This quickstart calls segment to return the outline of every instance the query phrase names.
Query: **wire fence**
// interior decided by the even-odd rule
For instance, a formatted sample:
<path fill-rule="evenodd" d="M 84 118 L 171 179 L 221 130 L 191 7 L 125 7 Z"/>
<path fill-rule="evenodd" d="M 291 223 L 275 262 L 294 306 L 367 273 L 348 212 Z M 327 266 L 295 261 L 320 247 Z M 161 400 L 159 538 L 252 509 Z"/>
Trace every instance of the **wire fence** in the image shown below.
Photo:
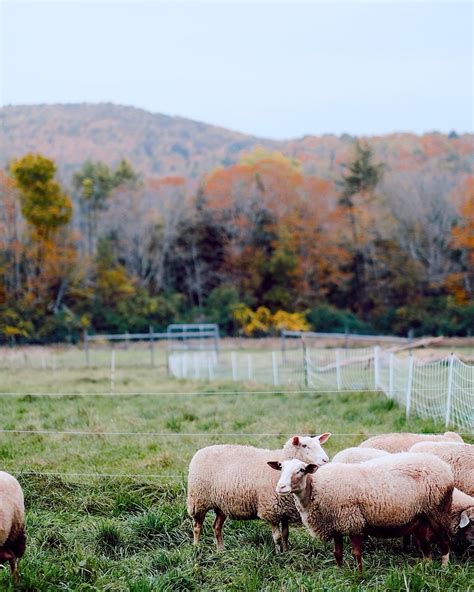
<path fill-rule="evenodd" d="M 379 347 L 350 349 L 316 349 L 305 347 L 301 350 L 263 352 L 253 353 L 233 351 L 217 353 L 213 352 L 175 352 L 170 355 L 168 363 L 171 374 L 177 378 L 213 381 L 246 381 L 286 388 L 301 386 L 320 391 L 348 391 L 375 390 L 383 392 L 405 408 L 407 417 L 412 414 L 444 422 L 446 426 L 453 425 L 470 432 L 474 432 L 474 365 L 465 364 L 454 354 L 434 362 L 425 362 L 412 355 L 405 357 L 384 350 Z"/>

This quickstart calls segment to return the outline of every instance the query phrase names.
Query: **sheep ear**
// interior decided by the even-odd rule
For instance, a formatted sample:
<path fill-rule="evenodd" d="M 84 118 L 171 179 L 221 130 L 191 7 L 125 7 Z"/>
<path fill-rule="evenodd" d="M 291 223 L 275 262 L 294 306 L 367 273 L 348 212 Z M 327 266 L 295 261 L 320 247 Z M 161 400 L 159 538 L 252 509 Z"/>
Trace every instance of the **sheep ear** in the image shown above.
<path fill-rule="evenodd" d="M 330 432 L 326 432 L 318 436 L 318 437 L 320 444 L 322 444 L 326 443 L 329 438 L 330 438 L 332 434 Z"/>
<path fill-rule="evenodd" d="M 469 518 L 466 511 L 463 511 L 461 514 L 460 518 L 459 527 L 462 528 L 466 527 L 470 522 Z"/>
<path fill-rule="evenodd" d="M 281 471 L 281 463 L 277 461 L 268 461 L 267 464 L 272 468 L 276 470 Z"/>
<path fill-rule="evenodd" d="M 298 436 L 294 436 L 292 440 L 292 444 L 295 446 L 299 446 L 300 444 L 300 440 Z"/>
<path fill-rule="evenodd" d="M 313 464 L 308 464 L 305 468 L 305 473 L 307 474 L 316 472 L 317 468 L 318 468 L 317 465 Z"/>

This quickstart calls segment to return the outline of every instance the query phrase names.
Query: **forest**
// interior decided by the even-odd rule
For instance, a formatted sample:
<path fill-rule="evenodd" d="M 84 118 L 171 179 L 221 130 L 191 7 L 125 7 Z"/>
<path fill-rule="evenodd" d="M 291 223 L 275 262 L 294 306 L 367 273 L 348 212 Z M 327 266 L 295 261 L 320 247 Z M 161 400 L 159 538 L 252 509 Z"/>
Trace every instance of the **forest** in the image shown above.
<path fill-rule="evenodd" d="M 420 169 L 390 166 L 367 141 L 353 139 L 348 156 L 330 175 L 316 175 L 297 157 L 257 147 L 240 155 L 237 162 L 212 168 L 197 181 L 181 175 L 155 176 L 143 173 L 124 158 L 111 165 L 99 160 L 86 160 L 66 181 L 59 180 L 56 161 L 34 151 L 11 159 L 0 176 L 0 340 L 8 343 L 78 341 L 84 329 L 97 333 L 140 332 L 164 329 L 169 322 L 218 322 L 223 334 L 255 336 L 278 334 L 282 328 L 403 335 L 469 335 L 474 325 L 474 177 L 466 171 L 430 166 Z"/>

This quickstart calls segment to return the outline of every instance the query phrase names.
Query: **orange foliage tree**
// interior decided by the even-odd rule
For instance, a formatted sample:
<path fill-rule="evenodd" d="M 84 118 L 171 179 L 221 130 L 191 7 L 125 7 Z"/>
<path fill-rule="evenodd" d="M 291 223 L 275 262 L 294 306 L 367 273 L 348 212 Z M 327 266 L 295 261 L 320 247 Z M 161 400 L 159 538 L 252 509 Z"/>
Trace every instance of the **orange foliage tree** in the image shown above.
<path fill-rule="evenodd" d="M 203 186 L 201 197 L 207 210 L 226 230 L 225 260 L 222 273 L 237 283 L 240 292 L 248 301 L 263 304 L 275 310 L 279 308 L 301 308 L 306 306 L 309 300 L 324 296 L 331 284 L 338 281 L 338 271 L 333 255 L 337 246 L 331 235 L 330 196 L 335 194 L 331 182 L 313 177 L 305 177 L 302 173 L 298 162 L 289 159 L 278 153 L 268 153 L 257 151 L 248 156 L 240 163 L 225 169 L 219 169 L 208 176 Z"/>

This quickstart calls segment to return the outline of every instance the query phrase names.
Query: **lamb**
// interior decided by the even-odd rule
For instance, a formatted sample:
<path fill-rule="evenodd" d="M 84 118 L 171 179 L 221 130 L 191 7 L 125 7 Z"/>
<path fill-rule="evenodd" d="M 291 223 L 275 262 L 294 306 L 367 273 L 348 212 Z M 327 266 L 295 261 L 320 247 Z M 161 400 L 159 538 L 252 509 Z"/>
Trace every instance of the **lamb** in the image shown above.
<path fill-rule="evenodd" d="M 287 441 L 282 449 L 271 450 L 239 445 L 216 445 L 207 447 L 196 452 L 189 466 L 187 507 L 188 513 L 193 520 L 194 544 L 198 545 L 203 522 L 207 512 L 211 509 L 215 510 L 216 518 L 213 525 L 217 549 L 223 549 L 222 527 L 226 518 L 243 519 L 261 519 L 269 522 L 272 528 L 272 534 L 277 552 L 288 550 L 288 522 L 300 523 L 300 517 L 291 498 L 283 499 L 275 493 L 277 478 L 266 470 L 266 462 L 275 458 L 279 460 L 298 458 L 319 467 L 330 460 L 321 445 L 329 439 L 331 433 L 324 433 L 318 436 L 295 436 Z"/>
<path fill-rule="evenodd" d="M 458 443 L 434 442 L 424 442 L 413 445 L 409 451 L 413 452 L 428 453 L 433 454 L 448 463 L 452 470 L 454 477 L 455 487 L 462 491 L 470 496 L 474 496 L 474 445 Z"/>
<path fill-rule="evenodd" d="M 418 434 L 410 433 L 393 433 L 383 434 L 369 438 L 361 443 L 358 447 L 369 447 L 384 450 L 390 453 L 396 453 L 409 451 L 412 446 L 418 442 L 433 441 L 451 441 L 463 443 L 463 439 L 456 432 L 445 432 L 444 435 Z"/>
<path fill-rule="evenodd" d="M 390 453 L 385 451 L 373 448 L 368 448 L 350 447 L 339 452 L 334 456 L 331 462 L 336 463 L 347 463 L 351 464 L 364 462 L 375 458 L 379 458 L 385 456 L 389 456 Z"/>
<path fill-rule="evenodd" d="M 331 463 L 321 468 L 296 459 L 268 462 L 271 467 L 282 472 L 276 488 L 277 493 L 283 496 L 292 493 L 303 522 L 313 536 L 317 535 L 324 540 L 333 539 L 336 563 L 341 567 L 343 555 L 343 535 L 349 536 L 360 573 L 362 569 L 362 543 L 364 536 L 395 537 L 415 533 L 424 557 L 431 558 L 431 548 L 427 532 L 433 533 L 440 542 L 443 566 L 449 562 L 449 514 L 454 486 L 452 473 L 448 465 L 436 457 L 429 454 L 401 453 L 356 464 Z"/>
<path fill-rule="evenodd" d="M 26 544 L 25 527 L 25 520 L 24 497 L 21 487 L 17 480 L 11 475 L 0 470 L 0 563 L 9 562 L 12 575 L 16 581 L 19 577 L 18 562 L 24 554 Z"/>

